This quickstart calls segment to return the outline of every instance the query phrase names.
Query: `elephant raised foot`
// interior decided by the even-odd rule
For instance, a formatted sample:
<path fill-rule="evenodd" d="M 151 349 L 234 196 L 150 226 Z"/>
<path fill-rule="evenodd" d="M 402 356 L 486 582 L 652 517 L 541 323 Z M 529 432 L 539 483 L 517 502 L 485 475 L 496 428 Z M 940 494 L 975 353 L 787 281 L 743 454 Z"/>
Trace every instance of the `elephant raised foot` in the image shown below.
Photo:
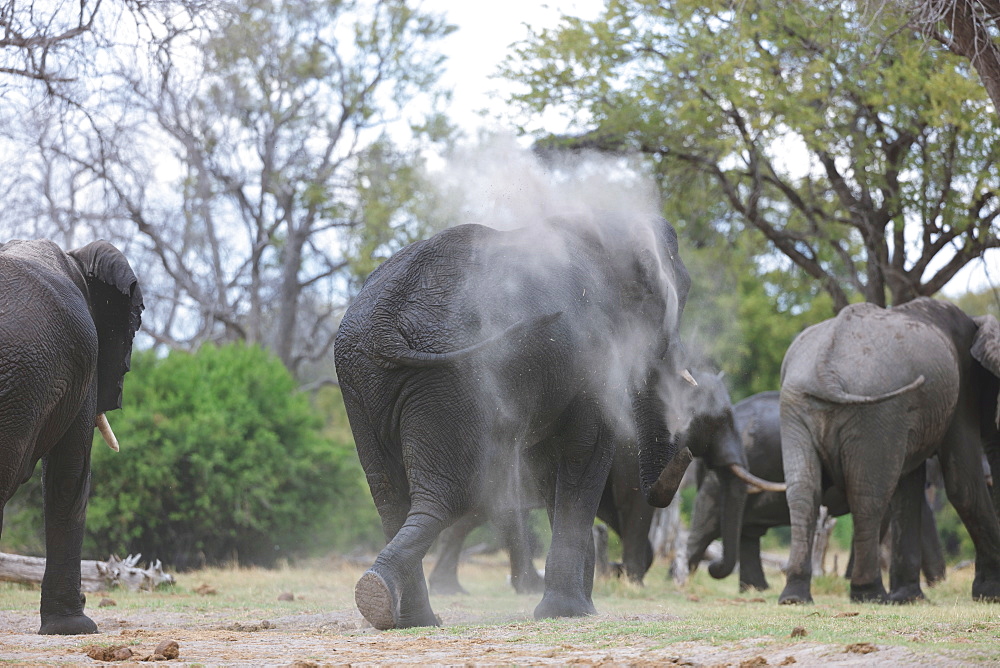
<path fill-rule="evenodd" d="M 392 629 L 398 627 L 400 600 L 399 592 L 394 593 L 388 583 L 379 575 L 370 569 L 358 581 L 355 588 L 355 598 L 357 607 L 364 617 L 375 628 L 381 630 Z"/>
<path fill-rule="evenodd" d="M 428 605 L 404 611 L 401 607 L 402 593 L 400 589 L 373 569 L 369 569 L 358 581 L 355 588 L 355 599 L 358 609 L 369 623 L 378 630 L 386 630 L 396 628 L 407 628 L 419 626 L 439 626 L 440 621 Z"/>

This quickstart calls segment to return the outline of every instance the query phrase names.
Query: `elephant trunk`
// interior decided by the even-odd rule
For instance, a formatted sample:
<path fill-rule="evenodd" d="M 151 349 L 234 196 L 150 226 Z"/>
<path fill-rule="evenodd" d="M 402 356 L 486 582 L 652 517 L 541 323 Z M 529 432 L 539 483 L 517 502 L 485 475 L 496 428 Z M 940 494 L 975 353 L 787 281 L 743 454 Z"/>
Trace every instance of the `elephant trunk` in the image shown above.
<path fill-rule="evenodd" d="M 119 445 L 117 440 L 104 413 L 97 414 L 96 422 L 96 426 L 107 444 L 113 451 L 118 452 L 119 450 Z"/>
<path fill-rule="evenodd" d="M 719 475 L 722 488 L 720 496 L 719 512 L 721 536 L 723 548 L 723 555 L 721 559 L 711 563 L 708 570 L 711 576 L 718 579 L 723 578 L 732 573 L 738 561 L 739 549 L 743 515 L 747 496 L 744 481 L 729 472 L 720 470 Z"/>
<path fill-rule="evenodd" d="M 655 507 L 667 507 L 673 498 L 693 457 L 691 451 L 686 447 L 678 450 L 678 445 L 667 425 L 667 412 L 660 390 L 660 368 L 653 368 L 644 384 L 634 397 L 634 410 L 636 418 L 637 438 L 639 447 L 640 489 L 647 503 Z"/>
<path fill-rule="evenodd" d="M 704 473 L 693 505 L 687 547 L 688 568 L 690 572 L 694 572 L 702 560 L 709 545 L 720 536 L 720 515 L 719 504 L 721 492 L 719 477 L 715 471 L 710 470 L 706 471 L 703 461 L 697 464 Z"/>
<path fill-rule="evenodd" d="M 646 493 L 646 502 L 655 507 L 665 507 L 669 505 L 679 488 L 688 466 L 694 457 L 691 452 L 686 446 L 677 453 L 663 469 L 655 482 Z"/>

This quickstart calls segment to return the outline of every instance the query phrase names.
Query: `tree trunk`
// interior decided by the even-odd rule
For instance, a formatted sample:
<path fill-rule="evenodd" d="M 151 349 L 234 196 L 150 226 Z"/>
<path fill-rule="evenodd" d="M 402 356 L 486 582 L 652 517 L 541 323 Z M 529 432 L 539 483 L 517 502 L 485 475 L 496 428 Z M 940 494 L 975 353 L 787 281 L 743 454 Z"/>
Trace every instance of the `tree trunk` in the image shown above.
<path fill-rule="evenodd" d="M 827 573 L 825 566 L 825 560 L 829 545 L 830 537 L 833 529 L 837 521 L 835 517 L 830 516 L 826 507 L 821 505 L 818 515 L 813 546 L 812 561 L 812 569 L 813 575 L 823 575 Z"/>
<path fill-rule="evenodd" d="M 162 584 L 174 584 L 174 576 L 163 572 L 159 559 L 147 569 L 136 568 L 140 555 L 131 555 L 123 560 L 114 555 L 106 562 L 85 560 L 81 561 L 81 587 L 84 592 L 102 591 L 118 586 L 131 590 L 151 590 Z M 47 560 L 42 558 L 0 553 L 0 581 L 6 581 L 30 584 L 41 584 Z"/>

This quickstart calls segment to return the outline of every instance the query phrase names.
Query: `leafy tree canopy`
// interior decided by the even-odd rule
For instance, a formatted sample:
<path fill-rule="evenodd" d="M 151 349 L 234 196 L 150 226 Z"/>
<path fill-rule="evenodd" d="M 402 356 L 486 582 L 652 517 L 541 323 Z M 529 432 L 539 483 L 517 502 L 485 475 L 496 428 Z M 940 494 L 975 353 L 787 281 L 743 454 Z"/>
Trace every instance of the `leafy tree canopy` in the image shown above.
<path fill-rule="evenodd" d="M 754 228 L 829 295 L 837 311 L 857 296 L 882 306 L 936 293 L 967 263 L 999 245 L 996 220 L 1000 213 L 997 120 L 981 87 L 964 59 L 926 48 L 887 10 L 873 19 L 848 2 L 782 0 L 772 2 L 609 0 L 603 14 L 592 22 L 566 17 L 557 28 L 535 32 L 505 64 L 504 75 L 525 87 L 515 98 L 528 115 L 559 106 L 575 114 L 576 126 L 569 136 L 541 136 L 539 145 L 645 153 L 661 178 L 668 204 L 679 199 L 707 203 L 700 214 L 687 204 L 693 229 Z M 862 19 L 868 34 L 877 33 L 884 39 L 859 41 Z M 678 219 L 685 236 L 689 220 Z"/>

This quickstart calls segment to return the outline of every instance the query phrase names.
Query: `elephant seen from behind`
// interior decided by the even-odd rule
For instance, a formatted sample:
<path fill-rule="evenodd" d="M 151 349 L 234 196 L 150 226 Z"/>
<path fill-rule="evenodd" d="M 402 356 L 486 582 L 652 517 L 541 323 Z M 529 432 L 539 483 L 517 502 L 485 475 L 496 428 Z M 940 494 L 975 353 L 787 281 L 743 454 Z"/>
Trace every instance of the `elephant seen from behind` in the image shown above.
<path fill-rule="evenodd" d="M 421 560 L 441 530 L 472 509 L 493 503 L 493 495 L 505 489 L 508 473 L 527 463 L 537 474 L 553 530 L 545 569 L 545 590 L 535 617 L 575 616 L 595 613 L 591 597 L 594 563 L 591 529 L 617 442 L 632 437 L 640 444 L 640 488 L 651 503 L 666 506 L 680 481 L 670 466 L 677 447 L 665 421 L 663 385 L 682 375 L 677 330 L 690 282 L 678 250 L 676 232 L 663 220 L 603 212 L 553 219 L 520 230 L 500 231 L 477 224 L 460 225 L 402 249 L 371 274 L 343 319 L 335 346 L 336 366 L 357 448 L 388 543 L 355 587 L 356 601 L 363 615 L 378 629 L 438 624 L 429 602 Z"/>
<path fill-rule="evenodd" d="M 76 634 L 97 632 L 96 624 L 84 614 L 85 599 L 81 591 L 81 550 L 90 484 L 91 448 L 96 424 L 112 448 L 118 448 L 103 413 L 120 408 L 124 374 L 129 370 L 133 337 L 140 325 L 143 306 L 141 290 L 127 259 L 113 245 L 100 240 L 66 253 L 51 241 L 13 241 L 0 245 L 0 513 L 17 488 L 30 477 L 38 461 L 42 461 L 43 475 L 46 566 L 41 587 L 40 634 Z"/>
<path fill-rule="evenodd" d="M 937 454 L 948 497 L 968 530 L 976 548 L 976 572 L 971 592 L 975 600 L 1000 601 L 1000 523 L 983 475 L 982 456 L 984 449 L 992 471 L 1000 464 L 1000 435 L 997 424 L 997 397 L 1000 386 L 1000 326 L 992 316 L 972 318 L 951 303 L 921 298 L 887 309 L 870 304 L 849 305 L 835 317 L 804 330 L 791 344 L 783 360 L 780 397 L 782 453 L 792 531 L 792 541 L 785 587 L 778 600 L 783 603 L 811 602 L 810 583 L 813 534 L 825 478 L 844 491 L 854 522 L 853 569 L 849 596 L 855 601 L 907 601 L 923 597 L 919 589 L 920 545 L 926 459 Z M 881 524 L 889 511 L 894 539 L 891 594 L 883 586 L 878 556 Z"/>
<path fill-rule="evenodd" d="M 777 482 L 784 480 L 780 432 L 779 391 L 769 391 L 753 395 L 736 403 L 732 408 L 733 418 L 745 451 L 751 474 Z M 760 548 L 761 537 L 771 528 L 791 525 L 786 493 L 776 490 L 757 492 L 749 487 L 739 539 L 739 591 L 766 590 L 769 586 L 763 570 Z M 687 547 L 688 568 L 692 571 L 696 569 L 710 543 L 721 536 L 719 513 L 721 492 L 718 474 L 697 460 L 698 491 L 693 504 L 691 526 Z M 945 564 L 931 509 L 924 497 L 924 521 L 921 545 L 922 569 L 928 582 L 934 583 L 944 578 Z M 832 516 L 842 516 L 849 512 L 844 493 L 824 479 L 821 491 L 821 502 Z"/>

